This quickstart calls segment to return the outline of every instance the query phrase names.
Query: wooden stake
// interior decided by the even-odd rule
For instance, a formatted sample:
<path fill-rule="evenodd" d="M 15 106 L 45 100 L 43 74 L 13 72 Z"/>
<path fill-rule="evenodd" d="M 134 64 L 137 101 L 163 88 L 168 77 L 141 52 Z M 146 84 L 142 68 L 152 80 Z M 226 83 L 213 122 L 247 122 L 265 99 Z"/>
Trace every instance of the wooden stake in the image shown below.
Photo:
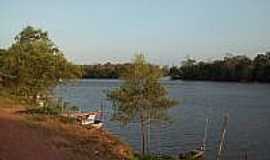
<path fill-rule="evenodd" d="M 224 148 L 224 144 L 226 131 L 226 128 L 228 124 L 229 115 L 227 114 L 225 114 L 224 119 L 224 121 L 222 129 L 221 139 L 219 144 L 219 148 L 217 156 L 217 160 L 220 160 L 222 155 L 222 152 Z"/>

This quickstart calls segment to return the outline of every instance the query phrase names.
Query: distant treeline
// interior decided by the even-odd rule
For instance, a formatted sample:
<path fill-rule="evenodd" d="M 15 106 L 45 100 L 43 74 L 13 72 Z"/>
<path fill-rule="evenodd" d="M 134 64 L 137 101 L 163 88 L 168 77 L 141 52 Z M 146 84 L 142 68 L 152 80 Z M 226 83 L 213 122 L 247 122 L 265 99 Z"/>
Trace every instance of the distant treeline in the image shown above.
<path fill-rule="evenodd" d="M 115 79 L 120 78 L 120 75 L 128 69 L 131 65 L 130 63 L 118 64 L 113 64 L 108 62 L 108 63 L 103 64 L 87 65 L 83 65 L 84 75 L 83 73 L 83 78 L 92 78 L 109 79 Z M 164 74 L 168 75 L 169 69 L 165 69 L 164 67 L 163 72 L 164 70 Z M 151 65 L 151 67 L 160 67 L 156 65 L 155 65 Z"/>
<path fill-rule="evenodd" d="M 223 81 L 236 81 L 240 82 L 242 81 L 249 82 L 253 81 L 264 82 L 270 82 L 270 52 L 263 54 L 258 54 L 253 60 L 248 57 L 243 55 L 239 56 L 228 56 L 221 60 L 216 60 L 212 62 L 205 62 L 201 61 L 197 62 L 192 59 L 188 59 L 183 62 L 181 66 L 174 66 L 170 68 L 170 75 L 172 79 L 193 80 L 200 80 Z"/>
<path fill-rule="evenodd" d="M 125 64 L 112 64 L 108 62 L 108 63 L 103 64 L 89 65 L 83 65 L 84 72 L 83 77 L 84 78 L 95 78 L 114 79 L 119 78 L 120 74 L 130 66 L 131 65 L 127 63 Z"/>
<path fill-rule="evenodd" d="M 270 82 L 270 52 L 263 54 L 258 54 L 252 59 L 244 55 L 231 56 L 227 56 L 222 60 L 217 60 L 209 62 L 197 61 L 193 59 L 188 58 L 187 60 L 183 61 L 181 65 L 170 67 L 166 66 L 150 65 L 153 67 L 162 67 L 164 76 L 169 76 L 173 79 L 192 80 L 199 80 L 222 81 L 227 81 L 250 82 L 254 81 L 263 82 Z M 120 77 L 121 73 L 130 67 L 130 63 L 118 64 L 113 64 L 108 62 L 104 64 L 88 65 L 83 65 L 84 74 L 82 78 L 95 78 L 116 79 Z"/>

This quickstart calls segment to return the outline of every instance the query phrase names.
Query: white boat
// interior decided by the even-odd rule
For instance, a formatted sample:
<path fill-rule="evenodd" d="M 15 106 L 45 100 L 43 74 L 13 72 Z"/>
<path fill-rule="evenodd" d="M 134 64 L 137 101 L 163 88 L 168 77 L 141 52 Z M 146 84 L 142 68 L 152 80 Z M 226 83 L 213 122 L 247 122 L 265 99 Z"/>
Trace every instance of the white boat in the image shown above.
<path fill-rule="evenodd" d="M 103 123 L 99 120 L 96 119 L 96 116 L 98 115 L 94 114 L 90 114 L 86 115 L 86 116 L 82 118 L 81 123 L 83 125 L 90 125 L 97 128 L 101 128 L 103 125 Z"/>
<path fill-rule="evenodd" d="M 71 113 L 63 113 L 62 116 L 67 117 L 71 117 L 77 119 L 80 124 L 83 125 L 87 125 L 97 128 L 101 128 L 103 125 L 102 121 L 98 119 L 97 120 L 97 116 L 101 114 L 100 112 L 75 112 Z"/>

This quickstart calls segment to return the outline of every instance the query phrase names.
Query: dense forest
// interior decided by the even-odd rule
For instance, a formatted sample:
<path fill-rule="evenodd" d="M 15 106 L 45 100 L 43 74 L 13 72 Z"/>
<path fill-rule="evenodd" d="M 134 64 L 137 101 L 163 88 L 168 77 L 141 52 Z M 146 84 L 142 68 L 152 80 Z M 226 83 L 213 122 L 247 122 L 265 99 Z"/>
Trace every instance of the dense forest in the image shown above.
<path fill-rule="evenodd" d="M 89 65 L 83 65 L 84 72 L 83 77 L 84 78 L 95 78 L 108 79 L 112 79 L 119 78 L 120 74 L 126 70 L 126 69 L 131 65 L 127 63 L 125 64 L 113 64 L 108 62 L 108 63 L 103 64 Z"/>
<path fill-rule="evenodd" d="M 221 60 L 216 60 L 212 62 L 205 62 L 201 61 L 197 62 L 192 59 L 188 59 L 182 63 L 180 67 L 174 66 L 170 68 L 170 75 L 172 79 L 195 80 L 202 80 L 221 81 L 225 81 L 250 82 L 254 81 L 263 82 L 270 82 L 270 52 L 263 54 L 257 54 L 255 58 L 253 59 L 243 55 L 233 56 L 228 56 Z"/>
<path fill-rule="evenodd" d="M 163 76 L 170 76 L 174 80 L 178 79 L 187 80 L 199 80 L 222 81 L 252 82 L 254 81 L 263 82 L 270 82 L 270 52 L 263 54 L 258 54 L 252 59 L 244 55 L 231 56 L 227 56 L 221 60 L 217 60 L 209 62 L 197 61 L 193 59 L 188 59 L 182 62 L 181 66 L 174 66 L 170 67 L 165 66 L 151 65 L 153 67 L 161 67 L 163 71 Z M 130 63 L 120 64 L 113 64 L 108 62 L 104 64 L 88 65 L 83 65 L 84 74 L 82 78 L 98 78 L 115 79 L 120 77 L 118 76 L 130 66 Z"/>
<path fill-rule="evenodd" d="M 83 77 L 84 78 L 92 78 L 109 79 L 115 79 L 120 78 L 120 75 L 128 69 L 131 65 L 130 63 L 118 64 L 113 64 L 109 62 L 108 62 L 104 64 L 88 65 L 83 65 L 82 67 L 84 72 Z M 165 75 L 165 76 L 169 74 L 169 69 L 166 67 L 162 67 L 163 75 Z M 157 65 L 151 65 L 149 66 L 154 68 L 157 67 L 161 67 Z"/>

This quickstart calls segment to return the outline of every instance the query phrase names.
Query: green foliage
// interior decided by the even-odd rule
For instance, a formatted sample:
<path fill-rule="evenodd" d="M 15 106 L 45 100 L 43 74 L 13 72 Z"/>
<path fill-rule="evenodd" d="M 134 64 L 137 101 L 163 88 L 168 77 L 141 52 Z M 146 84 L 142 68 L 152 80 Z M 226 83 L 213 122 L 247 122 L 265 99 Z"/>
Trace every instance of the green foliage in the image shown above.
<path fill-rule="evenodd" d="M 167 97 L 167 92 L 164 86 L 161 85 L 159 81 L 162 76 L 162 72 L 159 68 L 155 67 L 151 67 L 145 60 L 144 56 L 140 54 L 135 56 L 133 63 L 128 70 L 121 75 L 121 79 L 125 81 L 120 88 L 117 88 L 109 92 L 107 96 L 109 100 L 113 102 L 115 113 L 113 116 L 113 120 L 119 121 L 121 123 L 126 124 L 134 120 L 139 120 L 141 126 L 142 146 L 142 153 L 144 153 L 145 147 L 144 149 L 145 143 L 146 129 L 151 121 L 164 121 L 168 119 L 166 112 L 168 108 L 169 108 L 175 104 L 175 102 Z"/>
<path fill-rule="evenodd" d="M 145 155 L 143 156 L 139 155 L 135 155 L 133 159 L 131 160 L 177 160 L 177 158 L 171 156 L 163 155 Z"/>
<path fill-rule="evenodd" d="M 84 71 L 83 78 L 87 78 L 112 79 L 117 79 L 121 77 L 122 73 L 126 72 L 126 70 L 128 70 L 131 65 L 130 63 L 118 64 L 113 64 L 109 62 L 104 64 L 88 65 L 84 65 L 82 66 Z M 162 73 L 166 76 L 168 75 L 169 71 L 168 67 L 166 66 L 165 65 L 162 69 Z M 149 64 L 149 66 L 155 68 L 159 67 L 160 66 Z"/>
<path fill-rule="evenodd" d="M 222 60 L 218 60 L 208 63 L 200 61 L 201 62 L 196 62 L 195 60 L 189 59 L 183 62 L 182 67 L 172 67 L 170 71 L 170 76 L 171 74 L 172 79 L 195 80 L 203 80 L 226 81 L 251 81 L 270 82 L 270 59 L 269 52 L 265 54 L 259 54 L 252 60 L 245 56 L 232 56 L 226 57 Z"/>
<path fill-rule="evenodd" d="M 131 64 L 125 63 L 127 64 L 112 64 L 108 62 L 108 63 L 103 64 L 91 65 L 85 65 L 83 66 L 84 72 L 83 78 L 97 78 L 112 79 L 119 78 L 121 74 L 122 73 L 126 71 L 124 70 L 127 70 L 130 65 Z"/>
<path fill-rule="evenodd" d="M 270 82 L 270 52 L 269 52 L 265 54 L 258 54 L 255 58 L 253 62 L 254 66 L 254 79 L 258 80 L 256 81 L 266 82 Z"/>
<path fill-rule="evenodd" d="M 59 115 L 60 113 L 67 112 L 72 112 L 79 111 L 79 107 L 75 106 L 72 106 L 68 104 L 70 103 L 65 103 L 58 101 L 58 102 L 50 100 L 51 101 L 46 101 L 48 102 L 43 105 L 45 106 L 40 106 L 38 107 L 35 105 L 30 106 L 27 110 L 28 113 L 35 114 L 40 114 L 55 115 Z"/>
<path fill-rule="evenodd" d="M 15 43 L 8 48 L 5 53 L 1 55 L 0 60 L 2 65 L 0 67 L 0 71 L 7 75 L 11 75 L 16 78 L 6 78 L 4 82 L 4 87 L 8 88 L 11 94 L 23 97 L 28 100 L 35 102 L 37 95 L 48 95 L 53 88 L 58 84 L 60 80 L 64 80 L 77 78 L 81 76 L 81 67 L 74 65 L 65 58 L 63 54 L 49 38 L 47 32 L 44 32 L 40 29 L 36 29 L 30 26 L 28 26 L 21 31 L 15 38 Z"/>
<path fill-rule="evenodd" d="M 61 108 L 57 107 L 49 106 L 45 106 L 47 107 L 41 107 L 29 109 L 28 108 L 27 112 L 33 114 L 39 114 L 54 115 L 59 115 L 57 114 L 61 113 Z"/>
<path fill-rule="evenodd" d="M 164 114 L 170 106 L 171 107 L 175 102 L 171 100 L 167 97 L 167 92 L 164 86 L 159 83 L 160 78 L 162 77 L 162 73 L 160 69 L 150 67 L 142 55 L 137 55 L 135 58 L 134 63 L 129 69 L 121 75 L 121 79 L 125 81 L 121 87 L 110 92 L 107 96 L 110 100 L 112 100 L 117 111 L 117 114 L 115 114 L 114 119 L 124 123 L 128 123 L 135 118 L 138 114 L 142 114 L 148 118 L 160 120 L 166 120 L 166 114 Z"/>
<path fill-rule="evenodd" d="M 6 51 L 5 49 L 1 49 L 0 47 L 0 84 L 2 80 L 3 72 L 2 73 L 1 69 L 3 66 L 3 56 L 5 55 Z M 1 88 L 1 83 L 0 86 Z"/>
<path fill-rule="evenodd" d="M 0 68 L 3 64 L 2 61 L 1 61 L 3 56 L 6 52 L 6 50 L 5 49 L 1 49 L 0 47 Z"/>

